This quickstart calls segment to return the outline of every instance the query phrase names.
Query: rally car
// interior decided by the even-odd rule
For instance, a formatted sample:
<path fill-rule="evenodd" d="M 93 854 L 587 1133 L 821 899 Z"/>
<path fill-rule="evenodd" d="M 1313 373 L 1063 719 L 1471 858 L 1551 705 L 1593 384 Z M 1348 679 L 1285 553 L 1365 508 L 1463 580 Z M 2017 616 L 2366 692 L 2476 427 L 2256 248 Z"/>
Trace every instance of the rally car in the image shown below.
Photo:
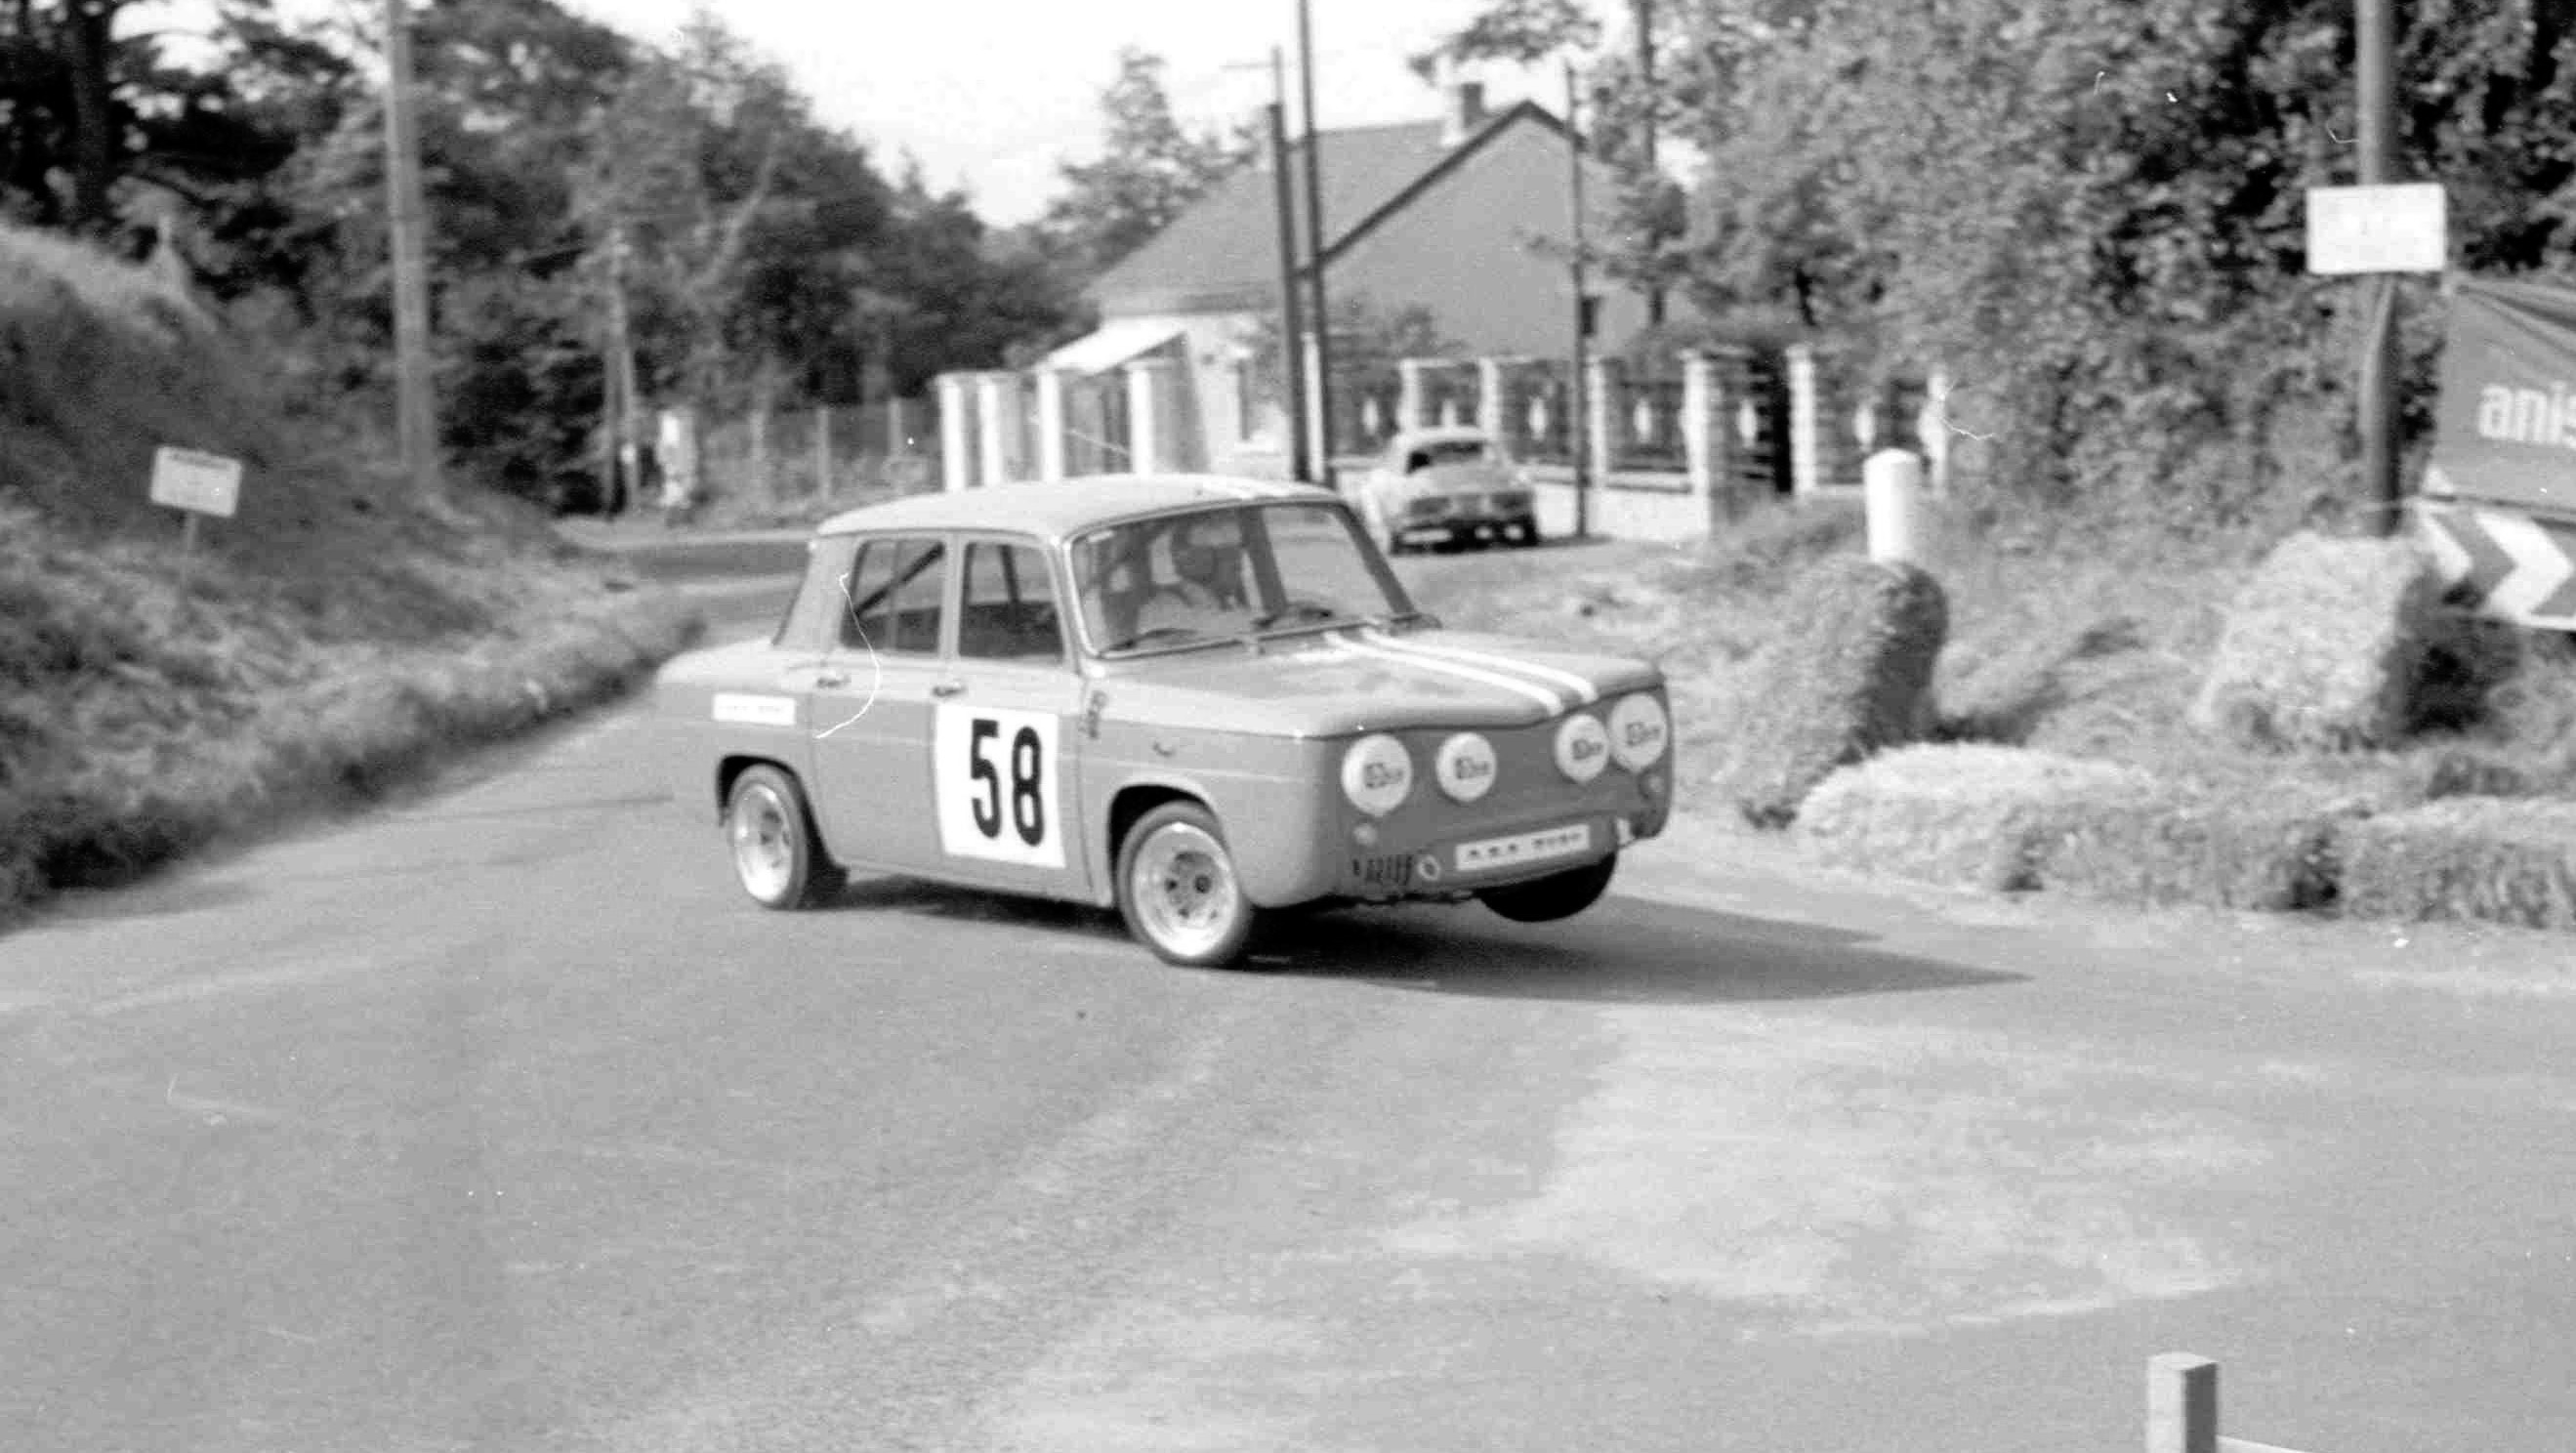
<path fill-rule="evenodd" d="M 666 664 L 653 687 L 679 803 L 719 822 L 739 884 L 758 904 L 783 909 L 826 903 L 853 869 L 1117 907 L 1133 936 L 1166 961 L 1203 967 L 1236 962 L 1263 916 L 1304 906 L 1476 899 L 1515 921 L 1548 921 L 1581 912 L 1603 894 L 1622 849 L 1663 830 L 1672 794 L 1666 681 L 1654 665 L 1454 632 L 1417 609 L 1344 500 L 1301 485 L 1204 476 L 1121 476 L 918 496 L 846 512 L 819 527 L 802 588 L 772 635 L 694 651 Z"/>
<path fill-rule="evenodd" d="M 1358 503 L 1372 537 L 1384 553 L 1395 554 L 1416 543 L 1489 543 L 1502 540 L 1529 547 L 1540 542 L 1534 488 L 1488 432 L 1468 425 L 1403 430 L 1393 435 L 1358 485 Z"/>

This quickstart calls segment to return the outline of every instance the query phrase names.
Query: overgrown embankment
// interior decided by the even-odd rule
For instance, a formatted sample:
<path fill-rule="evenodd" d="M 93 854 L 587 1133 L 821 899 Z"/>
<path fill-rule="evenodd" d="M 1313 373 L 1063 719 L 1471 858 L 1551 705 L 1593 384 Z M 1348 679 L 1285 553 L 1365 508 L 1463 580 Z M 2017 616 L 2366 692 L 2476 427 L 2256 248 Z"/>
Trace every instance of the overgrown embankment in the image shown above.
<path fill-rule="evenodd" d="M 203 842 L 303 809 L 370 795 L 451 748 L 504 735 L 616 691 L 695 636 L 699 618 L 676 598 L 634 587 L 555 538 L 537 513 L 456 485 L 447 504 L 417 504 L 363 436 L 290 402 L 262 348 L 160 278 L 52 237 L 0 226 L 0 916 L 60 888 L 116 883 Z M 246 464 L 238 517 L 203 522 L 194 556 L 182 558 L 178 517 L 145 499 L 154 449 L 166 443 L 236 457 Z"/>

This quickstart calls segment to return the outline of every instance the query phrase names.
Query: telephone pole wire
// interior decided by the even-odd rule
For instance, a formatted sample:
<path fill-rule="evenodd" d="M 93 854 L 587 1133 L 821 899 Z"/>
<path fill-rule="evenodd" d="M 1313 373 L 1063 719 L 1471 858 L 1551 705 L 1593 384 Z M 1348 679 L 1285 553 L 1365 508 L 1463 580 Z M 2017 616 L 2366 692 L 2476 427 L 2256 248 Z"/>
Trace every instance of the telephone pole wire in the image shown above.
<path fill-rule="evenodd" d="M 388 157 L 388 207 L 393 277 L 398 385 L 398 431 L 404 466 L 416 493 L 432 498 L 443 492 L 431 367 L 425 206 L 420 172 L 420 147 L 414 95 L 411 23 L 406 0 L 386 0 L 387 50 L 386 138 Z"/>

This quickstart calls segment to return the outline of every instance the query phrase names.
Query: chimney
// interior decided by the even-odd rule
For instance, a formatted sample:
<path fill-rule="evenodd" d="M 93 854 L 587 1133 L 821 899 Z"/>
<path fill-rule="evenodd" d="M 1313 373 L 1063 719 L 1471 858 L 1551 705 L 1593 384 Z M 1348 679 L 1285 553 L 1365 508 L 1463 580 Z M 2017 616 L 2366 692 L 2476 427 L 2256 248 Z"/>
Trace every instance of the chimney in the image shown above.
<path fill-rule="evenodd" d="M 1444 107 L 1441 145 L 1453 148 L 1475 133 L 1486 120 L 1483 85 L 1479 82 L 1461 79 L 1450 69 L 1444 73 L 1443 95 Z"/>

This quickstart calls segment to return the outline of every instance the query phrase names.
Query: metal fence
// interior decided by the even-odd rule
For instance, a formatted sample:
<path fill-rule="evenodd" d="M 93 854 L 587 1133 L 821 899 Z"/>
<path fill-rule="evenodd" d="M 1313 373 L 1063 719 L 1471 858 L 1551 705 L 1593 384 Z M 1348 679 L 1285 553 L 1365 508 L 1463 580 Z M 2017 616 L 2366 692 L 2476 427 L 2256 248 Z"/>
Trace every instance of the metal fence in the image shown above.
<path fill-rule="evenodd" d="M 1499 419 L 1507 451 L 1517 461 L 1564 465 L 1573 463 L 1572 392 L 1568 367 L 1560 362 L 1540 361 L 1513 368 L 1506 377 Z"/>
<path fill-rule="evenodd" d="M 1688 470 L 1688 454 L 1683 435 L 1683 381 L 1677 374 L 1615 377 L 1610 387 L 1607 427 L 1608 454 L 1612 469 L 1646 472 L 1678 472 Z"/>
<path fill-rule="evenodd" d="M 1336 454 L 1345 457 L 1373 454 L 1381 450 L 1401 426 L 1402 387 L 1399 371 L 1393 361 L 1365 360 L 1335 368 L 1332 381 L 1333 443 Z"/>
<path fill-rule="evenodd" d="M 705 432 L 700 448 L 702 477 L 710 494 L 782 503 L 885 492 L 906 493 L 939 488 L 941 437 L 936 401 L 926 397 L 851 405 L 781 409 L 730 419 Z"/>
<path fill-rule="evenodd" d="M 1421 416 L 1431 426 L 1473 426 L 1479 421 L 1481 404 L 1481 371 L 1473 360 L 1427 364 L 1421 369 L 1422 385 Z"/>

